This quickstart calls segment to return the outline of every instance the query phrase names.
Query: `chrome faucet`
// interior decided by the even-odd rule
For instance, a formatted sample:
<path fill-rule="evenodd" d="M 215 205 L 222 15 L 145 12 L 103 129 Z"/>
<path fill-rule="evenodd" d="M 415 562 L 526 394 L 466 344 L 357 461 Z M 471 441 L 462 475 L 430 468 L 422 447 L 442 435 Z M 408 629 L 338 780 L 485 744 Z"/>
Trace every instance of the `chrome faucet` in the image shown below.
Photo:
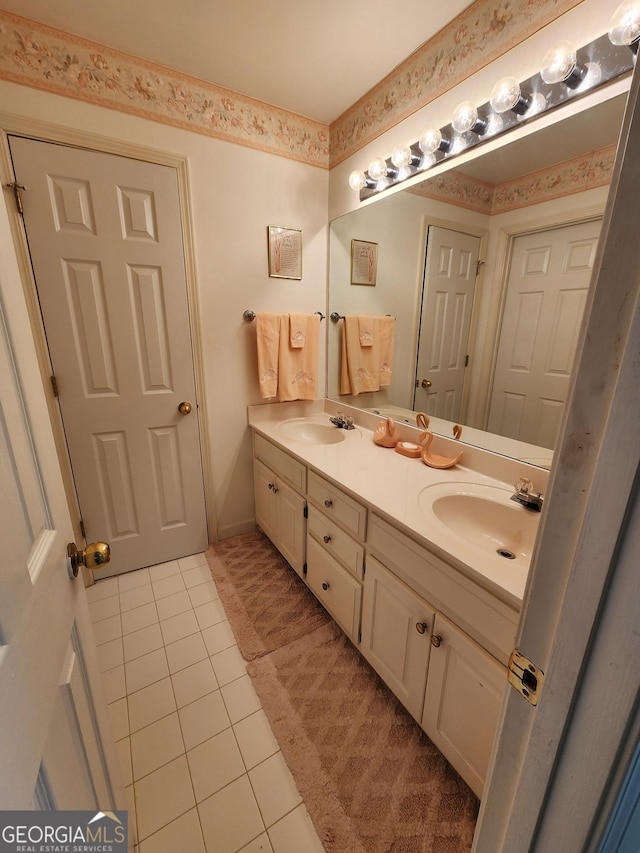
<path fill-rule="evenodd" d="M 514 487 L 516 491 L 511 497 L 512 500 L 520 504 L 526 508 L 535 511 L 541 511 L 544 498 L 541 493 L 535 492 L 532 481 L 523 477 L 516 482 Z"/>
<path fill-rule="evenodd" d="M 355 428 L 354 425 L 354 420 L 352 416 L 345 416 L 343 412 L 339 412 L 334 416 L 329 418 L 330 422 L 339 428 L 350 430 Z"/>

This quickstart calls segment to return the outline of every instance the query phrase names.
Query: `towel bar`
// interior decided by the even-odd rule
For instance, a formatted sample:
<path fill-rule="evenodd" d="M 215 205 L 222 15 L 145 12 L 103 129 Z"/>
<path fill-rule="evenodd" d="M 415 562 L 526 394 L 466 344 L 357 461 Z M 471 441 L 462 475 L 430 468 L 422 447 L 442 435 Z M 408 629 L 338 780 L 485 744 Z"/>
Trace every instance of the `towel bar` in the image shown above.
<path fill-rule="evenodd" d="M 341 320 L 345 319 L 344 315 L 341 315 L 337 312 L 333 312 L 330 314 L 330 318 L 333 323 L 337 323 L 340 319 Z M 384 316 L 390 317 L 393 315 L 387 314 Z M 392 319 L 396 319 L 395 317 Z"/>
<path fill-rule="evenodd" d="M 242 315 L 244 320 L 250 322 L 256 319 L 256 312 L 247 308 Z M 317 311 L 313 313 L 319 315 L 321 321 L 325 320 L 325 316 L 321 311 Z"/>

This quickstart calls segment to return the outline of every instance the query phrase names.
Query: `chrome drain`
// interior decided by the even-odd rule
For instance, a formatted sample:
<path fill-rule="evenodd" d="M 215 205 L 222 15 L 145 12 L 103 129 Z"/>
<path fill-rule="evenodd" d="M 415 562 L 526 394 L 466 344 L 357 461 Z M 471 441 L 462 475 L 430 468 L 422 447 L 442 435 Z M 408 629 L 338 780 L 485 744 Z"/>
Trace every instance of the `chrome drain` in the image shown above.
<path fill-rule="evenodd" d="M 497 554 L 502 557 L 508 559 L 513 560 L 517 558 L 514 552 L 508 549 L 504 548 L 497 548 Z"/>

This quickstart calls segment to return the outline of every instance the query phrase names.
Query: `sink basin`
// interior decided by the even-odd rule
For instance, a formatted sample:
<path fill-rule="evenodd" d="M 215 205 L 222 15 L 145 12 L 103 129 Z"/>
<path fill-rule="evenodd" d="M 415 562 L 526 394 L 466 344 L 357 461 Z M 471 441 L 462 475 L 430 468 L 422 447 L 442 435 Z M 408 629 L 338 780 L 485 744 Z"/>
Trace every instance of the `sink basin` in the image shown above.
<path fill-rule="evenodd" d="M 478 484 L 454 483 L 434 485 L 423 490 L 419 496 L 419 504 L 422 509 L 433 513 L 440 523 L 456 536 L 472 545 L 485 555 L 492 555 L 497 559 L 512 560 L 520 564 L 529 564 L 537 532 L 540 514 L 527 509 L 509 500 L 513 491 L 494 486 Z"/>
<path fill-rule="evenodd" d="M 348 434 L 355 434 L 356 431 L 346 431 L 329 423 L 305 418 L 284 421 L 278 425 L 277 431 L 291 440 L 308 444 L 321 445 L 335 444 L 345 440 Z"/>

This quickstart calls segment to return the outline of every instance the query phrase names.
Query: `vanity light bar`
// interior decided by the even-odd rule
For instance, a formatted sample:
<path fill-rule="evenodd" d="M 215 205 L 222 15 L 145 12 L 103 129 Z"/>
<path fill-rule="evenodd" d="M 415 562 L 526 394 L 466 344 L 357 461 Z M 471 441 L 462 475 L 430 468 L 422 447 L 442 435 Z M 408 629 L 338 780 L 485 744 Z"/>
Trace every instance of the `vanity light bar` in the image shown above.
<path fill-rule="evenodd" d="M 453 122 L 441 128 L 430 128 L 429 135 L 440 134 L 443 141 L 434 151 L 423 152 L 418 141 L 408 146 L 413 155 L 409 163 L 399 168 L 390 159 L 377 158 L 370 163 L 371 170 L 352 172 L 349 179 L 350 186 L 359 191 L 360 202 L 373 197 L 419 173 L 426 174 L 433 165 L 453 159 L 459 154 L 500 135 L 540 115 L 582 96 L 631 72 L 634 64 L 637 41 L 629 45 L 613 44 L 608 33 L 575 51 L 575 68 L 570 68 L 565 78 L 553 83 L 547 83 L 544 78 L 550 78 L 546 68 L 518 84 L 520 93 L 510 108 L 498 111 L 489 100 L 474 111 L 478 118 L 465 130 L 459 133 Z M 459 120 L 457 115 L 455 125 L 461 127 Z M 558 79 L 557 73 L 550 79 Z M 524 110 L 525 103 L 531 106 Z"/>

